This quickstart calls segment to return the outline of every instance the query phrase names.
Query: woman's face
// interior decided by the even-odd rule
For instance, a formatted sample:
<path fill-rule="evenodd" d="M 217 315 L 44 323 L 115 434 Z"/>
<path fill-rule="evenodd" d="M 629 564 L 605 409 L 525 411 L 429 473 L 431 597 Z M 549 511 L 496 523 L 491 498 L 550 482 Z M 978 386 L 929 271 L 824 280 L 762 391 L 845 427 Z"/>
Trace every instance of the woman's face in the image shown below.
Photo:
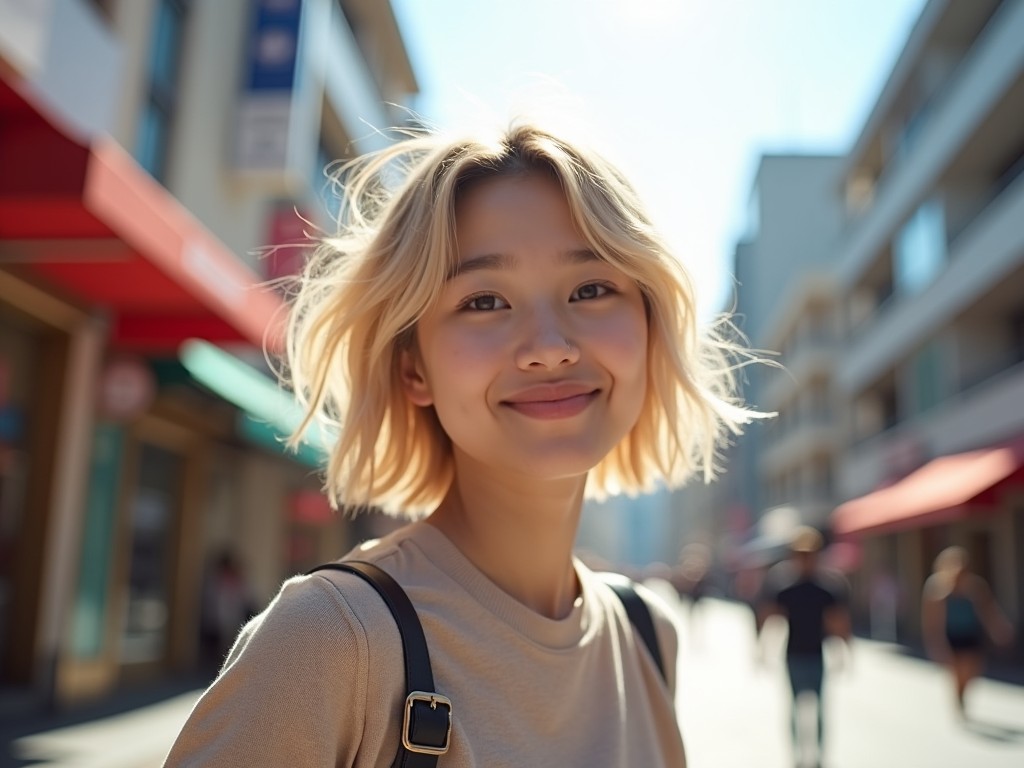
<path fill-rule="evenodd" d="M 560 184 L 541 173 L 477 181 L 460 200 L 456 210 L 457 268 L 450 274 L 437 304 L 418 322 L 416 348 L 403 356 L 403 379 L 408 398 L 419 406 L 433 406 L 455 449 L 457 466 L 471 464 L 499 472 L 544 479 L 581 476 L 594 466 L 634 427 L 645 398 L 647 381 L 647 325 L 644 302 L 638 286 L 621 271 L 596 257 L 575 229 Z"/>

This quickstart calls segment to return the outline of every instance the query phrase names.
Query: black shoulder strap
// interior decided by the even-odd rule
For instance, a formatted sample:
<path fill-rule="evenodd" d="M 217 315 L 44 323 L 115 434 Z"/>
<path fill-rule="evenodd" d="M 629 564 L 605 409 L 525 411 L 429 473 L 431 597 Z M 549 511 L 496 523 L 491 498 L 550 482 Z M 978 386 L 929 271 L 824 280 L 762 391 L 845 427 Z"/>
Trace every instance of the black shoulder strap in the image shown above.
<path fill-rule="evenodd" d="M 452 704 L 449 699 L 435 692 L 429 654 L 421 625 L 415 610 L 404 591 L 384 570 L 372 564 L 359 561 L 346 561 L 320 565 L 307 573 L 323 570 L 337 570 L 355 574 L 373 586 L 381 596 L 396 621 L 404 648 L 405 679 L 407 696 L 403 709 L 402 739 L 391 768 L 436 768 L 438 756 L 447 752 L 450 742 Z"/>
<path fill-rule="evenodd" d="M 612 589 L 622 602 L 632 625 L 640 636 L 654 660 L 663 679 L 667 679 L 665 673 L 664 664 L 653 621 L 648 605 L 635 589 L 632 582 L 619 580 L 615 574 L 600 574 L 605 581 Z"/>
<path fill-rule="evenodd" d="M 381 596 L 396 621 L 403 644 L 407 698 L 403 709 L 402 740 L 391 768 L 436 768 L 438 756 L 447 752 L 450 742 L 452 704 L 449 699 L 435 692 L 428 650 L 422 628 L 415 610 L 404 591 L 386 572 L 373 564 L 359 561 L 325 563 L 310 570 L 309 574 L 323 570 L 336 570 L 354 574 L 368 582 Z M 630 582 L 621 580 L 613 574 L 600 574 L 623 603 L 629 619 L 651 654 L 661 674 L 665 678 L 664 664 L 649 607 Z"/>

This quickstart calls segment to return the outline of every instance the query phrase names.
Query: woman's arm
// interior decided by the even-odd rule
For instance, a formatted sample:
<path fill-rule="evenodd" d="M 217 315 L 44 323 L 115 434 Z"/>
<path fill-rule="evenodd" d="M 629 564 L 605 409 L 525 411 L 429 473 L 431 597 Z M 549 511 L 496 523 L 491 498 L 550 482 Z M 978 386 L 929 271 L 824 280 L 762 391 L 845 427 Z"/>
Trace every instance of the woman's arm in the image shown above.
<path fill-rule="evenodd" d="M 360 624 L 326 581 L 315 577 L 288 581 L 270 606 L 244 628 L 218 677 L 200 698 L 163 763 L 168 768 L 191 766 L 319 766 L 354 765 L 365 718 L 367 638 Z"/>
<path fill-rule="evenodd" d="M 926 651 L 933 660 L 943 663 L 947 662 L 951 656 L 951 652 L 945 631 L 945 604 L 939 593 L 933 576 L 926 581 L 922 596 L 921 620 L 922 632 Z"/>

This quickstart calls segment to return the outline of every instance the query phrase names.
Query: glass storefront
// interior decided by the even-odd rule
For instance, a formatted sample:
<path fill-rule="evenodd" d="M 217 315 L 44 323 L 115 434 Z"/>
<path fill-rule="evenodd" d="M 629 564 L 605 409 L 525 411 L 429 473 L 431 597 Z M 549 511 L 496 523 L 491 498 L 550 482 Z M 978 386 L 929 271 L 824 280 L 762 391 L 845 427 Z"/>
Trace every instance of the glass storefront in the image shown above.
<path fill-rule="evenodd" d="M 170 619 L 171 582 L 174 566 L 173 544 L 176 528 L 177 511 L 181 503 L 181 490 L 184 486 L 185 459 L 181 454 L 149 443 L 141 443 L 135 477 L 128 507 L 129 543 L 128 597 L 125 603 L 120 648 L 121 662 L 128 664 L 159 661 L 165 657 Z"/>

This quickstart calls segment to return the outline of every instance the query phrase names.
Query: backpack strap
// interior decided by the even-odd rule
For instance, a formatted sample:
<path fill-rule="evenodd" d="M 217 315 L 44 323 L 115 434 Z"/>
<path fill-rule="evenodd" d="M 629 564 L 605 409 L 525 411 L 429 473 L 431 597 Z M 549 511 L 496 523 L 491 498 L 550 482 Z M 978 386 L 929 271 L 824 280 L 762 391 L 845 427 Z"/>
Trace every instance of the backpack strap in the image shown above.
<path fill-rule="evenodd" d="M 648 605 L 636 590 L 633 581 L 621 581 L 617 574 L 601 573 L 601 577 L 615 593 L 623 604 L 629 619 L 635 630 L 640 636 L 651 655 L 663 679 L 667 680 L 664 664 L 651 613 Z"/>
<path fill-rule="evenodd" d="M 389 609 L 398 627 L 403 645 L 407 697 L 404 706 L 400 745 L 391 768 L 436 768 L 438 756 L 448 751 L 450 743 L 452 704 L 448 698 L 435 692 L 428 650 L 420 621 L 413 606 L 404 591 L 387 572 L 375 565 L 360 561 L 346 561 L 323 564 L 312 569 L 306 574 L 324 570 L 334 570 L 351 573 L 363 579 L 377 591 Z M 616 574 L 601 573 L 600 576 L 622 602 L 631 623 L 650 653 L 661 675 L 665 679 L 664 665 L 650 609 L 631 581 L 624 581 Z"/>
<path fill-rule="evenodd" d="M 404 649 L 406 692 L 400 745 L 391 768 L 436 768 L 438 756 L 446 753 L 450 745 L 452 702 L 435 691 L 429 655 L 421 624 L 414 608 L 404 591 L 388 573 L 373 564 L 360 561 L 346 561 L 323 564 L 309 571 L 334 570 L 355 574 L 371 585 L 381 596 L 394 618 L 400 633 Z"/>

